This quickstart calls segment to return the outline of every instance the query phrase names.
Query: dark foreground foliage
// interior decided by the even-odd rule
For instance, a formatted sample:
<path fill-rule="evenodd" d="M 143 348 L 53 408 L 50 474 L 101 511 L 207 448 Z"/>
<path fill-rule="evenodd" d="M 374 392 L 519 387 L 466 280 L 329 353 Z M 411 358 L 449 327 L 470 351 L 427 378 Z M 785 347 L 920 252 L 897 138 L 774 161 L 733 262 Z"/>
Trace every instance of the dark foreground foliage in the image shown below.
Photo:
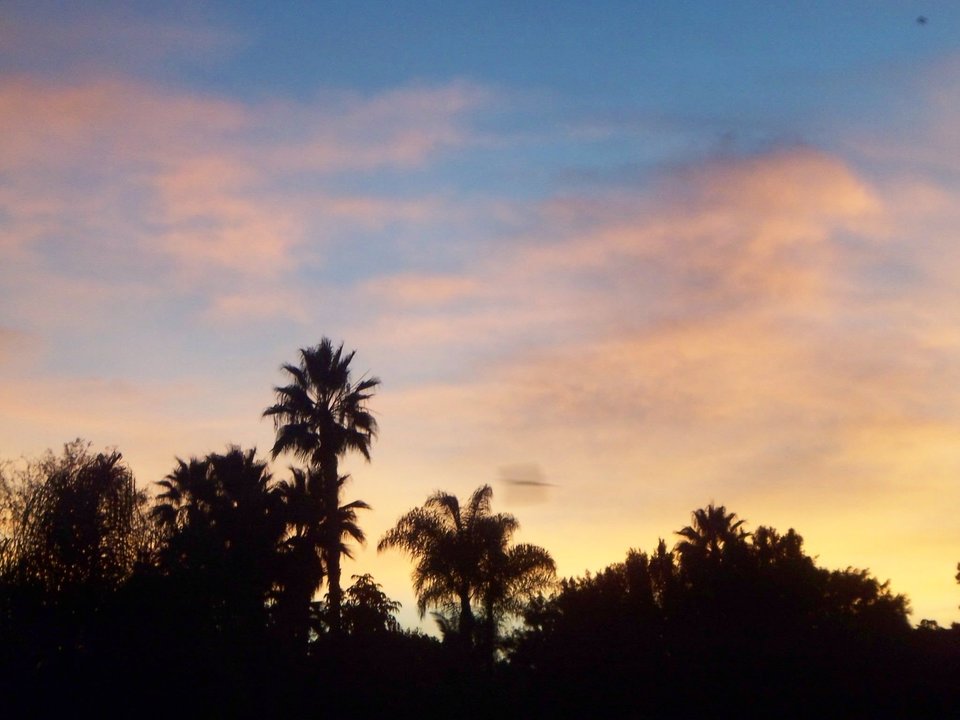
<path fill-rule="evenodd" d="M 533 604 L 526 613 L 527 627 L 515 636 L 511 663 L 516 674 L 525 676 L 533 704 L 556 703 L 572 716 L 598 713 L 610 717 L 677 715 L 684 717 L 708 711 L 712 717 L 773 716 L 910 717 L 922 710 L 935 716 L 956 700 L 950 682 L 931 687 L 932 677 L 920 669 L 932 635 L 921 637 L 907 625 L 907 601 L 862 570 L 826 571 L 802 551 L 802 539 L 792 530 L 783 535 L 763 526 L 750 536 L 720 506 L 696 511 L 693 524 L 678 532 L 681 540 L 671 552 L 662 540 L 653 555 L 631 551 L 625 561 L 594 576 L 565 581 L 556 596 Z"/>
<path fill-rule="evenodd" d="M 274 482 L 264 463 L 238 449 L 178 463 L 151 506 L 117 452 L 94 453 L 83 443 L 72 443 L 61 456 L 49 455 L 19 471 L 0 474 L 0 692 L 5 717 L 47 717 L 65 713 L 109 717 L 527 718 L 788 717 L 956 717 L 960 711 L 960 626 L 944 629 L 929 621 L 911 629 L 906 599 L 861 569 L 826 570 L 805 553 L 800 535 L 761 526 L 751 532 L 721 505 L 698 509 L 672 546 L 662 539 L 652 553 L 630 551 L 624 561 L 587 577 L 564 580 L 553 594 L 536 598 L 523 607 L 523 624 L 500 647 L 492 663 L 489 640 L 470 644 L 456 634 L 462 618 L 450 616 L 446 640 L 401 631 L 394 616 L 398 608 L 371 576 L 355 576 L 340 598 L 335 617 L 310 595 L 325 573 L 323 545 L 309 535 L 295 485 Z M 472 606 L 452 593 L 449 611 Z M 484 593 L 478 591 L 477 618 L 484 618 Z M 481 590 L 498 576 L 479 574 Z"/>

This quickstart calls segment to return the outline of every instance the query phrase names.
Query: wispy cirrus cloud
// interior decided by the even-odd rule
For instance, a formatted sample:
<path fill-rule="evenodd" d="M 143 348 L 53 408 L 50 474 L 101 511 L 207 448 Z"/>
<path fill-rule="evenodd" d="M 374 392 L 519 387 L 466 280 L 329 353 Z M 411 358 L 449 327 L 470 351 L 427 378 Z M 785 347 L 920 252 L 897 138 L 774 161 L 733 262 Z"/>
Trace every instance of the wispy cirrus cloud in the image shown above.
<path fill-rule="evenodd" d="M 367 281 L 362 290 L 387 301 L 377 322 L 385 334 L 404 335 L 412 342 L 472 342 L 530 348 L 565 342 L 602 341 L 609 336 L 718 318 L 738 312 L 822 314 L 840 300 L 839 293 L 856 258 L 854 238 L 874 244 L 888 232 L 881 201 L 870 186 L 839 159 L 806 148 L 689 168 L 642 189 L 552 200 L 535 210 L 540 225 L 535 233 L 495 245 L 456 274 L 426 276 L 400 274 Z"/>
<path fill-rule="evenodd" d="M 323 257 L 324 231 L 344 233 L 351 225 L 363 230 L 392 222 L 418 223 L 435 215 L 429 200 L 343 192 L 330 187 L 333 178 L 382 168 L 419 167 L 438 152 L 472 142 L 467 120 L 470 111 L 489 99 L 488 94 L 457 83 L 448 87 L 397 89 L 366 97 L 332 93 L 311 103 L 251 103 L 207 97 L 127 80 L 93 78 L 65 83 L 24 76 L 0 77 L 0 156 L 5 181 L 0 196 L 0 243 L 23 259 L 55 264 L 67 251 L 77 271 L 96 262 L 124 260 L 127 270 L 149 267 L 151 281 L 173 272 L 193 287 L 200 276 L 273 276 L 290 271 L 295 259 Z M 207 284 L 210 294 L 220 292 L 217 282 Z"/>

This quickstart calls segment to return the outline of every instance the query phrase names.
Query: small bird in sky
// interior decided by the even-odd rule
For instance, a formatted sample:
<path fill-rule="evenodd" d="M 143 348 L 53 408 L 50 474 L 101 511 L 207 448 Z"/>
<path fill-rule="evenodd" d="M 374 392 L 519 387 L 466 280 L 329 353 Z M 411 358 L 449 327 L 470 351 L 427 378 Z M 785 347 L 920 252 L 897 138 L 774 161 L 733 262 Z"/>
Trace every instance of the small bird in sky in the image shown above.
<path fill-rule="evenodd" d="M 919 25 L 923 25 L 927 24 L 928 20 L 929 19 L 925 16 L 920 15 L 916 19 L 916 23 Z"/>

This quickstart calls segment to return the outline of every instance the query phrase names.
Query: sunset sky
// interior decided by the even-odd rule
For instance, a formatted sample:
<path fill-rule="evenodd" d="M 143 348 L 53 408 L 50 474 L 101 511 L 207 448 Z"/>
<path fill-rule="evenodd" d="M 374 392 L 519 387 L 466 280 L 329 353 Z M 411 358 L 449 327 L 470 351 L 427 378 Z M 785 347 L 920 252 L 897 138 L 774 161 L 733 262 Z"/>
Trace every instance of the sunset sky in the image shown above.
<path fill-rule="evenodd" d="M 960 501 L 960 2 L 912 2 L 359 2 L 62 3 L 5 1 L 0 7 L 0 458 L 34 456 L 78 436 L 122 450 L 142 486 L 161 480 L 179 458 L 223 450 L 230 442 L 269 451 L 274 427 L 260 416 L 283 377 L 278 368 L 325 335 L 357 351 L 353 366 L 384 381 L 372 405 L 381 427 L 369 464 L 350 457 L 348 499 L 363 498 L 375 508 L 361 519 L 370 540 L 344 574 L 371 572 L 404 607 L 403 624 L 417 623 L 405 556 L 376 553 L 376 539 L 404 513 L 439 488 L 464 496 L 483 483 L 494 485 L 494 508 L 518 515 L 521 539 L 550 549 L 563 576 L 598 570 L 688 524 L 690 511 L 716 500 L 754 526 L 795 527 L 823 566 L 867 568 L 911 599 L 914 620 L 959 621 Z M 543 493 L 520 495 L 503 478 L 543 479 Z"/>

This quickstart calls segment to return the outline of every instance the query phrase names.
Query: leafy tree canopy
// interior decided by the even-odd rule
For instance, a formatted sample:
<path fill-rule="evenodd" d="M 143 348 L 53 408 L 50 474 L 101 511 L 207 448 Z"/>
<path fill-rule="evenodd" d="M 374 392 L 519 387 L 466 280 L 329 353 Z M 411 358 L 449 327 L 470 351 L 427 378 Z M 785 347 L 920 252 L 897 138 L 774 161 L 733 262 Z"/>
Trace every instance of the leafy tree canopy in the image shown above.
<path fill-rule="evenodd" d="M 65 445 L 61 456 L 50 452 L 18 469 L 8 464 L 0 479 L 2 538 L 0 546 L 0 571 L 11 581 L 37 587 L 48 593 L 56 594 L 79 588 L 113 590 L 130 575 L 136 562 L 147 552 L 153 540 L 145 515 L 146 495 L 136 487 L 132 473 L 115 449 L 93 454 L 90 443 L 79 439 Z"/>

